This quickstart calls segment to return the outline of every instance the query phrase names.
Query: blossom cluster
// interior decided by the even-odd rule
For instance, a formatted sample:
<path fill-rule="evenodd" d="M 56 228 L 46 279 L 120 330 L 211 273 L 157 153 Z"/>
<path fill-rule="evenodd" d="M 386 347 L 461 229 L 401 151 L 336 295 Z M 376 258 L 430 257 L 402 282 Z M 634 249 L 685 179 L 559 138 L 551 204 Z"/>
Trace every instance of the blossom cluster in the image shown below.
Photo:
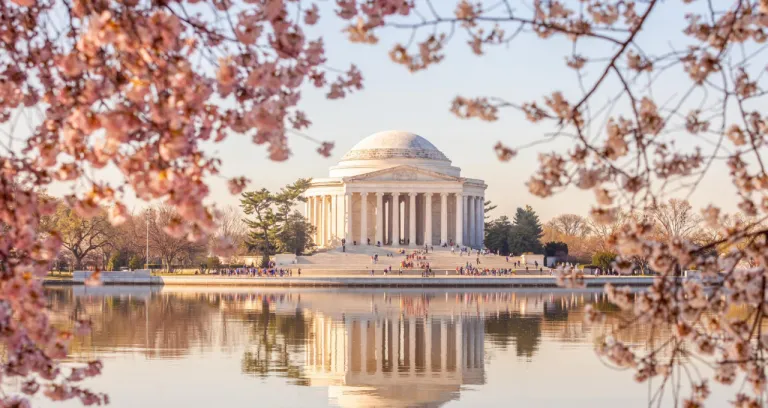
<path fill-rule="evenodd" d="M 0 340 L 6 352 L 0 364 L 3 376 L 27 378 L 21 394 L 42 394 L 57 400 L 76 398 L 89 405 L 107 402 L 106 396 L 77 387 L 77 383 L 100 372 L 100 362 L 65 370 L 59 365 L 74 334 L 54 329 L 48 322 L 41 282 L 62 245 L 57 230 L 44 230 L 39 221 L 54 210 L 43 193 L 54 182 L 73 187 L 64 201 L 81 217 L 93 217 L 107 208 L 108 220 L 117 226 L 130 218 L 124 199 L 134 194 L 140 199 L 158 201 L 175 209 L 176 216 L 165 225 L 165 233 L 200 242 L 216 228 L 217 209 L 204 203 L 210 191 L 206 180 L 221 173 L 221 160 L 202 147 L 205 143 L 219 143 L 231 135 L 242 135 L 265 147 L 271 160 L 281 161 L 290 158 L 287 133 L 306 129 L 312 122 L 299 108 L 303 85 L 323 89 L 329 99 L 338 99 L 362 88 L 362 73 L 354 66 L 342 71 L 328 67 L 323 38 L 309 38 L 306 29 L 320 20 L 320 8 L 314 4 L 277 0 L 252 1 L 174 0 L 160 2 L 85 0 L 11 0 L 0 3 L 0 45 L 0 125 L 12 134 L 0 143 Z M 346 20 L 359 12 L 368 16 L 369 24 L 382 15 L 409 10 L 406 2 L 379 1 L 362 3 L 339 1 L 335 9 Z M 29 402 L 23 396 L 4 392 L 0 398 L 0 406 L 24 406 Z M 93 176 L 100 168 L 118 172 L 122 177 L 110 183 Z M 248 179 L 238 176 L 227 183 L 232 194 L 245 189 Z M 212 245 L 223 253 L 231 250 L 232 244 L 221 239 Z M 319 142 L 318 153 L 329 156 L 334 143 Z M 29 137 L 19 127 L 28 125 Z M 84 322 L 77 328 L 88 329 Z"/>

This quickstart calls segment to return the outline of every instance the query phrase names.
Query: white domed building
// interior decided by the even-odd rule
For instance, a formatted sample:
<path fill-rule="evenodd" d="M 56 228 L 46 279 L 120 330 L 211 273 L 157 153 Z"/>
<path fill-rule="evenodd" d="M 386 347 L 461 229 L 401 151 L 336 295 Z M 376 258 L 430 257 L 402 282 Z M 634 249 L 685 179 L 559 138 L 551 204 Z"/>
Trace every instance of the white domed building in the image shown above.
<path fill-rule="evenodd" d="M 428 140 L 416 134 L 400 131 L 384 131 L 369 136 L 357 143 L 330 171 L 329 178 L 315 178 L 307 192 L 306 216 L 316 228 L 315 244 L 321 247 L 340 246 L 344 238 L 347 245 L 421 246 L 458 245 L 482 248 L 484 233 L 484 193 L 487 186 L 483 180 L 462 177 L 460 168 L 453 166 L 450 160 Z"/>

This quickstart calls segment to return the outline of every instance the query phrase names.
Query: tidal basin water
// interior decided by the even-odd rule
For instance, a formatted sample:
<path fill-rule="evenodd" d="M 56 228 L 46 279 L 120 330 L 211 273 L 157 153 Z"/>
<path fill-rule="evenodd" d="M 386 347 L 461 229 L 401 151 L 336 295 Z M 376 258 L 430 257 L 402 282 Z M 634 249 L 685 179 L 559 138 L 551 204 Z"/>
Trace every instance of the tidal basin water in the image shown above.
<path fill-rule="evenodd" d="M 88 315 L 93 321 L 94 331 L 73 344 L 72 361 L 101 358 L 105 365 L 103 375 L 84 383 L 92 389 L 110 394 L 112 407 L 510 407 L 631 407 L 648 405 L 649 385 L 634 383 L 633 372 L 610 369 L 598 359 L 592 347 L 622 316 L 608 305 L 599 290 L 580 292 L 548 289 L 460 290 L 378 289 L 289 289 L 170 287 L 106 287 L 49 287 L 48 296 L 54 322 L 63 328 Z M 609 315 L 602 326 L 592 327 L 583 324 L 584 306 L 592 301 Z M 650 334 L 642 326 L 617 335 L 642 349 Z M 709 406 L 722 406 L 731 394 L 715 386 Z M 53 403 L 37 399 L 34 406 L 79 407 L 79 402 Z"/>

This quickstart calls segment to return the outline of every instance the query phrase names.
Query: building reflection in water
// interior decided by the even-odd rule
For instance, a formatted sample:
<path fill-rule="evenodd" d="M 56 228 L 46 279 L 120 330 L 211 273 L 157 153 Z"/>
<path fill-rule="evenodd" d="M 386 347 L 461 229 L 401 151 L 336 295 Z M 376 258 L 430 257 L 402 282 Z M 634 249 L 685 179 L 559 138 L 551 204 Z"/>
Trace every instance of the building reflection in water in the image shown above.
<path fill-rule="evenodd" d="M 481 319 L 473 317 L 443 318 L 400 316 L 392 318 L 360 317 L 346 317 L 340 320 L 317 313 L 312 320 L 312 335 L 306 347 L 305 374 L 311 386 L 328 386 L 330 398 L 337 404 L 344 407 L 413 406 L 440 404 L 457 398 L 462 385 L 478 385 L 484 383 L 484 325 Z"/>
<path fill-rule="evenodd" d="M 485 381 L 485 347 L 496 350 L 514 347 L 518 357 L 528 360 L 535 358 L 543 338 L 563 344 L 588 343 L 602 334 L 602 328 L 589 328 L 583 324 L 583 306 L 591 302 L 608 313 L 606 329 L 615 324 L 620 317 L 597 291 L 577 293 L 536 290 L 439 291 L 325 290 L 282 290 L 238 291 L 230 289 L 164 288 L 160 292 L 143 288 L 97 287 L 93 288 L 48 288 L 48 297 L 54 321 L 62 326 L 85 316 L 93 320 L 93 331 L 86 337 L 77 339 L 72 349 L 74 358 L 93 358 L 104 352 L 139 353 L 150 359 L 184 358 L 193 354 L 219 353 L 241 356 L 241 373 L 262 378 L 281 377 L 297 385 L 327 387 L 332 404 L 348 407 L 385 406 L 437 406 L 458 398 L 463 386 L 482 385 Z M 621 333 L 621 340 L 642 345 L 650 334 L 642 326 Z"/>

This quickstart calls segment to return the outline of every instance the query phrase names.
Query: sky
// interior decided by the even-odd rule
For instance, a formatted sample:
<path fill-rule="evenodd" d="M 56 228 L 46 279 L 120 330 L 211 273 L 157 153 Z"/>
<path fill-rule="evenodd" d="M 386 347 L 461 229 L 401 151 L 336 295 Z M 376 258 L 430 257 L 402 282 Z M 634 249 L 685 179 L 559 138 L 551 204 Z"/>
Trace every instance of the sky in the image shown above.
<path fill-rule="evenodd" d="M 243 175 L 252 180 L 247 189 L 276 189 L 301 177 L 328 177 L 328 171 L 354 144 L 371 134 L 384 130 L 403 130 L 418 134 L 429 140 L 460 168 L 462 176 L 483 179 L 488 186 L 485 197 L 499 206 L 491 216 L 512 215 L 517 207 L 531 205 L 544 221 L 563 213 L 586 214 L 594 202 L 593 193 L 570 189 L 549 199 L 540 199 L 528 193 L 525 183 L 537 168 L 537 155 L 541 152 L 564 151 L 571 145 L 564 141 L 557 141 L 524 150 L 510 162 L 502 163 L 497 160 L 493 147 L 499 140 L 513 147 L 540 140 L 549 129 L 545 126 L 530 124 L 518 111 L 502 110 L 500 120 L 491 123 L 457 118 L 449 112 L 451 100 L 456 96 L 498 96 L 515 103 L 538 100 L 556 90 L 577 98 L 579 94 L 575 73 L 565 66 L 565 57 L 570 54 L 571 43 L 565 39 L 544 41 L 525 33 L 509 45 L 489 48 L 486 55 L 479 57 L 471 53 L 464 37 L 456 36 L 446 50 L 446 60 L 424 71 L 413 74 L 391 61 L 387 52 L 393 43 L 408 41 L 409 31 L 383 31 L 379 45 L 350 44 L 341 31 L 344 23 L 326 12 L 320 24 L 309 31 L 309 37 L 323 35 L 330 67 L 345 69 L 354 62 L 363 72 L 365 89 L 340 100 L 326 100 L 323 93 L 307 86 L 299 107 L 307 113 L 313 125 L 303 132 L 317 139 L 333 141 L 336 146 L 331 157 L 325 158 L 315 152 L 316 144 L 291 135 L 288 142 L 294 154 L 288 161 L 279 163 L 267 160 L 266 147 L 252 144 L 249 136 L 233 135 L 213 148 L 223 160 L 223 177 L 211 180 L 213 201 L 221 205 L 237 205 L 239 198 L 229 195 L 225 178 Z M 637 40 L 662 53 L 670 44 L 685 45 L 681 32 L 685 7 L 675 2 L 650 17 L 647 30 Z M 716 163 L 711 175 L 691 197 L 694 208 L 716 203 L 732 211 L 736 202 L 733 188 L 721 163 Z M 685 91 L 679 87 L 682 70 L 659 79 L 653 90 L 658 101 Z M 617 82 L 608 81 L 595 98 L 604 101 L 619 90 Z M 604 64 L 586 68 L 586 84 L 592 84 Z M 611 49 L 591 45 L 584 53 L 606 55 Z M 689 139 L 681 140 L 679 145 L 684 145 Z"/>
<path fill-rule="evenodd" d="M 537 157 L 540 152 L 561 151 L 570 145 L 565 141 L 559 141 L 524 150 L 510 162 L 501 163 L 497 159 L 492 148 L 499 140 L 510 146 L 521 145 L 541 139 L 547 127 L 529 123 L 517 110 L 503 110 L 497 123 L 460 119 L 449 112 L 450 102 L 456 96 L 498 96 L 517 103 L 538 100 L 555 90 L 577 95 L 576 75 L 564 65 L 564 57 L 570 54 L 571 44 L 565 40 L 541 40 L 531 35 L 520 36 L 510 46 L 489 48 L 486 55 L 479 57 L 471 53 L 463 38 L 457 37 L 448 47 L 445 60 L 425 71 L 412 73 L 390 61 L 387 51 L 393 42 L 406 42 L 409 32 L 389 31 L 382 33 L 380 43 L 374 46 L 349 43 L 340 31 L 340 20 L 326 17 L 317 28 L 324 37 L 330 66 L 344 68 L 350 61 L 360 67 L 365 79 L 365 89 L 339 101 L 326 100 L 320 92 L 307 88 L 300 106 L 308 113 L 313 125 L 305 132 L 316 139 L 333 141 L 336 145 L 331 157 L 324 158 L 314 152 L 315 145 L 298 137 L 290 137 L 293 158 L 283 163 L 268 162 L 264 147 L 251 145 L 246 137 L 232 136 L 218 148 L 225 163 L 224 174 L 235 176 L 240 171 L 252 180 L 251 188 L 278 188 L 300 177 L 327 177 L 328 171 L 355 143 L 373 133 L 384 130 L 403 130 L 413 132 L 428 139 L 461 169 L 464 177 L 484 179 L 488 186 L 485 197 L 498 205 L 492 216 L 512 215 L 517 207 L 531 205 L 544 220 L 565 212 L 585 215 L 594 202 L 592 193 L 572 189 L 548 199 L 541 199 L 528 193 L 525 183 L 537 167 Z M 683 13 L 690 10 L 676 4 L 664 6 L 664 12 L 652 16 L 640 41 L 662 51 L 674 41 L 676 47 L 686 42 L 680 34 Z M 735 193 L 722 163 L 717 163 L 703 185 L 690 198 L 695 208 L 714 203 L 732 210 L 735 204 Z M 658 101 L 685 91 L 678 84 L 683 73 L 679 70 L 661 78 L 653 90 Z M 215 201 L 237 203 L 236 197 L 230 199 L 222 182 L 214 184 Z M 586 83 L 590 84 L 602 68 L 603 64 L 587 69 Z M 619 90 L 617 82 L 607 82 L 604 89 L 612 95 Z M 589 54 L 605 55 L 608 49 L 588 49 Z"/>

